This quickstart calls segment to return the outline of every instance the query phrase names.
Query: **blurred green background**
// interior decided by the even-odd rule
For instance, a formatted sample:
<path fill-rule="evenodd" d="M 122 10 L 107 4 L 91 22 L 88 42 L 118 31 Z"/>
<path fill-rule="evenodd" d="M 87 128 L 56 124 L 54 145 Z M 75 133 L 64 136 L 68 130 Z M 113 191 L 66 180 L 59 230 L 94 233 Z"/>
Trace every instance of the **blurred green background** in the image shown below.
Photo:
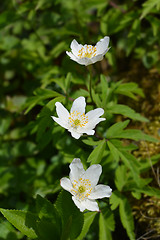
<path fill-rule="evenodd" d="M 157 132 L 160 127 L 159 119 L 160 107 L 160 46 L 160 0 L 143 1 L 139 0 L 130 1 L 124 0 L 120 1 L 98 0 L 6 0 L 1 2 L 0 11 L 0 208 L 27 209 L 34 207 L 33 199 L 38 193 L 54 202 L 60 189 L 59 179 L 68 173 L 68 164 L 73 158 L 73 151 L 84 160 L 90 155 L 87 148 L 82 142 L 78 143 L 66 136 L 62 137 L 64 130 L 55 125 L 50 117 L 54 111 L 54 105 L 57 100 L 63 99 L 63 95 L 74 97 L 74 92 L 87 96 L 85 88 L 87 78 L 85 68 L 70 60 L 65 51 L 70 49 L 70 42 L 75 39 L 82 44 L 94 44 L 105 36 L 109 36 L 111 48 L 102 61 L 94 65 L 94 75 L 102 73 L 107 76 L 108 80 L 116 82 L 123 79 L 126 83 L 132 81 L 138 83 L 145 93 L 145 99 L 132 100 L 126 101 L 126 97 L 120 97 L 118 101 L 127 104 L 151 120 L 150 125 L 137 124 L 136 127 L 144 130 L 149 134 L 159 137 Z M 1 216 L 0 225 L 0 240 L 27 239 L 13 227 Z M 120 231 L 122 240 L 128 239 L 119 221 L 116 228 L 112 239 L 120 239 Z M 148 146 L 151 156 L 160 153 L 159 149 L 154 146 Z M 88 240 L 97 239 L 96 232 L 95 234 L 93 228 L 86 238 Z M 139 144 L 141 150 L 135 154 L 142 157 L 145 151 Z M 41 108 L 49 103 L 48 108 Z M 54 96 L 56 100 L 50 101 Z M 72 76 L 66 74 L 71 72 Z M 54 89 L 55 93 L 49 91 Z M 116 235 L 117 228 L 120 229 Z M 137 205 L 133 202 L 132 206 Z"/>

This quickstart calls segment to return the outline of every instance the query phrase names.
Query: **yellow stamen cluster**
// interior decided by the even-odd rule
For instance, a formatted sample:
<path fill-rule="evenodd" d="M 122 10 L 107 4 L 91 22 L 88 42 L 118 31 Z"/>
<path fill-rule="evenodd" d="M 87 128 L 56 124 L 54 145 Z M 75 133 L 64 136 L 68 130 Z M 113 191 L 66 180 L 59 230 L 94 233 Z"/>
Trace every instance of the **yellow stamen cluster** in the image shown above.
<path fill-rule="evenodd" d="M 83 57 L 91 58 L 95 56 L 96 56 L 96 51 L 97 51 L 96 47 L 95 47 L 91 45 L 88 45 L 83 47 L 77 52 L 79 53 L 78 56 L 80 58 L 85 58 Z"/>
<path fill-rule="evenodd" d="M 89 179 L 84 179 L 80 178 L 79 181 L 79 182 L 75 180 L 74 180 L 72 184 L 73 188 L 71 191 L 78 199 L 79 200 L 81 201 L 88 197 L 92 191 L 91 182 L 90 183 Z"/>
<path fill-rule="evenodd" d="M 79 127 L 83 127 L 87 124 L 85 123 L 88 123 L 88 117 L 83 113 L 82 115 L 80 112 L 74 111 L 70 114 L 69 120 L 69 124 L 70 122 L 71 127 L 75 128 Z"/>

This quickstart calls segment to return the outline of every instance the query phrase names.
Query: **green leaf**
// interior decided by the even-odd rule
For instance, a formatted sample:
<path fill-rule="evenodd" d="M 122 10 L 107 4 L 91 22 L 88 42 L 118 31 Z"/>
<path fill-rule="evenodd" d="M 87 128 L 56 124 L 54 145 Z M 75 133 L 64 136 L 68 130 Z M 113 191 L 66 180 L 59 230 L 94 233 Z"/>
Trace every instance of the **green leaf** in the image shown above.
<path fill-rule="evenodd" d="M 131 170 L 132 174 L 133 177 L 136 183 L 140 185 L 141 181 L 140 177 L 139 176 L 139 165 L 140 165 L 135 157 L 131 154 L 125 151 L 121 151 L 120 153 L 119 151 L 119 155 L 122 160 L 127 167 Z"/>
<path fill-rule="evenodd" d="M 128 178 L 127 175 L 127 171 L 126 166 L 122 165 L 120 166 L 118 166 L 117 170 L 116 168 L 115 177 L 115 182 L 117 189 L 121 192 L 123 188 L 127 182 Z"/>
<path fill-rule="evenodd" d="M 54 124 L 54 123 L 51 117 L 51 113 L 50 116 L 47 116 L 47 115 L 40 118 L 39 118 L 37 122 L 38 122 L 38 126 L 36 139 L 38 143 L 38 147 L 39 149 L 43 149 L 45 146 L 49 144 L 49 143 L 53 138 L 52 131 Z"/>
<path fill-rule="evenodd" d="M 132 175 L 134 179 L 137 184 L 140 184 L 141 180 L 139 176 L 139 171 L 140 165 L 135 157 L 119 145 L 119 141 L 117 146 L 117 140 L 111 140 L 107 142 L 108 146 L 111 148 L 111 152 L 113 156 L 114 159 L 115 157 L 118 162 L 119 158 L 121 158 L 121 159 L 125 165 L 125 166 L 131 170 Z"/>
<path fill-rule="evenodd" d="M 58 231 L 60 227 L 61 226 L 57 223 L 58 224 L 48 221 L 50 220 L 42 219 L 37 223 L 37 227 L 38 239 L 43 240 L 53 240 L 53 235 L 55 240 L 61 239 L 60 238 L 60 231 Z"/>
<path fill-rule="evenodd" d="M 37 195 L 36 200 L 36 207 L 37 213 L 40 219 L 45 218 L 50 220 L 48 221 L 51 221 L 58 222 L 59 218 L 58 213 L 53 204 L 46 199 L 42 197 L 39 195 Z"/>
<path fill-rule="evenodd" d="M 0 225 L 0 239 L 3 240 L 1 239 L 5 240 L 4 239 L 6 240 L 10 237 L 11 240 L 15 240 L 19 239 L 17 237 L 18 234 L 20 239 L 20 235 L 23 235 L 19 233 L 21 232 L 17 232 L 13 225 L 12 225 L 6 220 L 2 221 L 4 220 L 1 220 Z"/>
<path fill-rule="evenodd" d="M 39 112 L 39 117 L 43 117 L 44 116 L 45 118 L 46 114 L 48 116 L 50 116 L 50 115 L 53 111 L 55 108 L 55 103 L 58 102 L 64 102 L 62 101 L 66 98 L 63 96 L 59 96 L 61 97 L 56 97 L 48 102 L 42 109 L 40 113 Z"/>
<path fill-rule="evenodd" d="M 121 200 L 120 202 L 121 197 L 121 193 L 119 191 L 115 190 L 116 191 L 112 192 L 111 197 L 109 199 L 111 206 L 111 210 L 115 210 L 120 204 Z"/>
<path fill-rule="evenodd" d="M 70 83 L 71 83 L 72 79 L 72 75 L 69 71 L 69 74 L 68 72 L 65 80 L 65 84 L 66 94 L 68 92 Z"/>
<path fill-rule="evenodd" d="M 37 95 L 29 98 L 28 99 L 25 104 L 24 103 L 23 109 L 27 108 L 25 112 L 26 115 L 33 107 L 34 107 L 38 104 L 42 104 L 43 100 L 50 98 L 56 97 L 60 97 L 62 95 L 60 94 L 55 91 L 54 91 L 47 89 L 42 89 L 41 88 L 37 89 L 35 92 L 34 90 L 34 94 Z"/>
<path fill-rule="evenodd" d="M 97 213 L 95 212 L 87 212 L 89 213 L 85 213 L 84 216 L 84 222 L 83 227 L 81 233 L 76 240 L 83 240 L 85 236 L 89 230 L 90 227 Z"/>
<path fill-rule="evenodd" d="M 147 122 L 150 121 L 146 118 L 142 116 L 138 113 L 137 113 L 132 109 L 129 107 L 125 105 L 120 104 L 116 104 L 112 106 L 109 106 L 107 109 L 107 110 L 109 113 L 116 114 L 121 114 L 134 120 L 136 120 L 144 122 Z"/>
<path fill-rule="evenodd" d="M 103 99 L 102 103 L 104 107 L 107 101 L 108 93 L 108 91 L 109 90 L 108 87 L 109 89 L 108 83 L 105 75 L 101 74 L 100 77 L 101 82 L 102 96 L 102 101 Z"/>
<path fill-rule="evenodd" d="M 119 152 L 115 146 L 109 141 L 107 141 L 107 144 L 109 148 L 112 155 L 113 159 L 116 159 L 117 163 L 119 160 Z"/>
<path fill-rule="evenodd" d="M 151 15 L 147 16 L 146 18 L 150 23 L 151 24 L 154 37 L 158 35 L 159 31 L 160 22 L 160 18 L 159 20 L 158 18 Z"/>
<path fill-rule="evenodd" d="M 152 157 L 147 156 L 150 157 L 143 160 L 141 160 L 141 164 L 140 169 L 141 172 L 144 172 L 150 169 L 152 167 L 150 166 L 155 164 L 159 161 L 160 157 L 160 154 L 155 154 L 157 155 L 153 155 Z"/>
<path fill-rule="evenodd" d="M 43 149 L 46 145 L 50 144 L 49 143 L 53 138 L 53 131 L 55 130 L 54 123 L 51 117 L 53 114 L 53 109 L 55 109 L 55 103 L 64 100 L 64 97 L 56 97 L 47 103 L 42 109 L 38 116 L 37 121 L 37 132 L 36 139 L 38 143 L 38 147 L 41 149 Z"/>
<path fill-rule="evenodd" d="M 61 191 L 56 202 L 56 208 L 60 215 L 62 219 L 63 226 L 62 231 L 62 240 L 66 240 L 69 236 L 71 240 L 73 240 L 78 237 L 82 230 L 84 218 L 83 219 L 83 215 L 75 205 L 72 200 L 71 195 L 71 194 L 65 191 Z"/>
<path fill-rule="evenodd" d="M 102 107 L 102 104 L 99 94 L 95 93 L 95 92 L 92 88 L 92 95 L 93 99 L 96 104 L 96 105 L 98 108 Z"/>
<path fill-rule="evenodd" d="M 148 195 L 149 196 L 153 196 L 159 198 L 160 198 L 160 190 L 157 188 L 152 187 L 148 186 L 144 186 L 143 188 L 135 188 L 131 189 L 138 193 L 142 193 Z"/>
<path fill-rule="evenodd" d="M 144 94 L 141 88 L 138 87 L 138 84 L 131 82 L 129 83 L 124 83 L 120 85 L 115 89 L 115 93 L 121 94 L 129 97 L 133 99 L 137 99 L 137 97 L 133 94 L 137 94 L 143 97 L 144 97 Z"/>
<path fill-rule="evenodd" d="M 65 95 L 68 94 L 69 87 L 70 83 L 72 80 L 72 74 L 69 72 L 66 77 L 66 78 L 62 77 L 60 78 L 56 78 L 52 80 L 55 82 L 59 87 L 60 85 L 60 87 L 63 91 L 65 94 Z"/>
<path fill-rule="evenodd" d="M 117 135 L 122 132 L 123 129 L 129 124 L 130 120 L 127 120 L 123 122 L 118 122 L 113 125 L 107 130 L 107 134 L 106 137 L 109 138 L 116 138 L 115 135 Z"/>
<path fill-rule="evenodd" d="M 114 215 L 113 214 L 110 209 L 106 208 L 108 209 L 105 208 L 100 214 L 99 219 L 99 240 L 112 240 L 111 230 L 112 231 L 114 231 L 115 227 Z"/>
<path fill-rule="evenodd" d="M 138 18 L 134 20 L 132 26 L 132 27 L 128 35 L 127 44 L 127 56 L 129 55 L 135 46 L 139 35 L 140 35 L 140 25 L 141 23 L 139 19 Z"/>
<path fill-rule="evenodd" d="M 96 164 L 100 163 L 103 156 L 104 151 L 106 146 L 106 140 L 104 139 L 102 140 L 101 140 L 97 147 L 92 151 L 88 158 L 87 162 L 91 162 L 91 164 Z"/>
<path fill-rule="evenodd" d="M 90 146 L 94 146 L 98 145 L 101 141 L 102 140 L 96 141 L 95 141 L 91 138 L 86 139 L 82 140 L 83 144 L 84 142 L 85 144 Z"/>
<path fill-rule="evenodd" d="M 159 10 L 160 6 L 160 1 L 158 0 L 147 0 L 149 1 L 145 1 L 143 4 L 143 8 L 142 13 L 140 19 L 143 19 L 151 10 L 157 6 Z"/>
<path fill-rule="evenodd" d="M 122 195 L 121 194 L 121 198 L 119 210 L 121 221 L 123 225 L 127 232 L 127 234 L 130 240 L 136 239 L 135 238 L 134 229 L 134 221 L 131 207 L 127 199 L 128 198 L 126 198 Z"/>
<path fill-rule="evenodd" d="M 116 131 L 114 136 L 113 134 L 112 137 L 109 138 L 125 138 L 134 140 L 138 141 L 140 140 L 154 142 L 159 142 L 159 140 L 154 138 L 154 137 L 148 135 L 143 133 L 142 131 L 134 129 L 129 129 L 122 131 L 118 133 L 118 130 L 116 135 Z"/>
<path fill-rule="evenodd" d="M 103 217 L 102 213 L 100 213 L 99 222 L 99 240 L 112 240 L 111 234 L 109 230 L 108 232 L 107 224 L 106 226 L 104 215 Z"/>
<path fill-rule="evenodd" d="M 1 212 L 8 221 L 12 224 L 20 231 L 25 235 L 30 238 L 33 239 L 37 238 L 36 231 L 35 233 L 36 226 L 37 216 L 29 212 L 17 210 L 9 210 L 3 209 L 1 208 L 0 210 Z"/>
<path fill-rule="evenodd" d="M 112 204 L 111 209 L 113 210 L 117 208 L 119 205 L 119 212 L 121 220 L 122 223 L 124 228 L 126 229 L 127 233 L 128 236 L 130 240 L 136 239 L 135 238 L 134 229 L 134 223 L 132 211 L 131 207 L 126 197 L 123 196 L 120 192 L 116 191 L 114 191 L 111 196 L 110 199 L 110 203 Z"/>

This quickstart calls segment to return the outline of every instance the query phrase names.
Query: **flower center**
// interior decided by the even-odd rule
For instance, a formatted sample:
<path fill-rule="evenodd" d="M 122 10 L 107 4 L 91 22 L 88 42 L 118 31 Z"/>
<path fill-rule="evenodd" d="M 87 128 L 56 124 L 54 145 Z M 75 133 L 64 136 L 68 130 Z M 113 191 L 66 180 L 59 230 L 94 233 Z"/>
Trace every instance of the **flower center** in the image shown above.
<path fill-rule="evenodd" d="M 78 189 L 79 193 L 81 193 L 85 192 L 86 188 L 83 186 L 79 186 Z"/>
<path fill-rule="evenodd" d="M 80 120 L 79 119 L 75 119 L 74 121 L 74 125 L 79 125 L 80 124 Z"/>
<path fill-rule="evenodd" d="M 69 124 L 72 125 L 70 126 L 74 128 L 83 127 L 87 124 L 85 123 L 88 123 L 88 116 L 87 116 L 83 113 L 82 115 L 80 112 L 74 111 L 70 114 L 69 120 Z"/>
<path fill-rule="evenodd" d="M 96 49 L 97 51 L 96 47 L 95 47 L 91 45 L 85 45 L 85 46 L 81 48 L 78 52 L 79 53 L 78 56 L 79 58 L 83 58 L 88 57 L 86 58 L 91 58 L 95 56 L 96 56 Z"/>
<path fill-rule="evenodd" d="M 80 201 L 82 201 L 89 196 L 92 191 L 91 183 L 89 179 L 84 179 L 80 178 L 79 181 L 74 180 L 72 183 L 73 189 L 71 191 L 76 198 Z"/>

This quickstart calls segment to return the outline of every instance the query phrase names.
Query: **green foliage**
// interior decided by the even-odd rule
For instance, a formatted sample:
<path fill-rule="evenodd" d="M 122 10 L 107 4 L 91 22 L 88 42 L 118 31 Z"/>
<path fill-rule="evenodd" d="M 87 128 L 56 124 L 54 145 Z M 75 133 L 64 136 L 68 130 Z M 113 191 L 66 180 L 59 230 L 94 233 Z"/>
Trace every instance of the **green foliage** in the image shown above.
<path fill-rule="evenodd" d="M 106 146 L 106 142 L 105 139 L 101 141 L 100 142 L 96 148 L 92 151 L 88 158 L 87 162 L 91 162 L 91 164 L 96 164 L 100 163 L 103 156 L 104 151 Z"/>
<path fill-rule="evenodd" d="M 33 239 L 37 238 L 36 232 L 35 231 L 36 225 L 36 221 L 37 219 L 35 215 L 29 212 L 14 210 L 10 210 L 0 209 L 1 213 L 5 216 L 8 221 L 10 222 L 18 229 L 24 234 L 28 236 L 29 238 Z"/>
<path fill-rule="evenodd" d="M 143 4 L 143 11 L 142 9 L 141 19 L 145 17 L 153 8 L 157 8 L 157 10 L 160 10 L 160 2 L 157 0 L 152 0 L 154 1 L 148 0 Z"/>
<path fill-rule="evenodd" d="M 160 0 L 135 1 L 77 0 L 31 0 L 12 1 L 6 0 L 1 2 L 0 27 L 0 145 L 0 204 L 1 208 L 0 225 L 0 240 L 32 239 L 45 240 L 70 240 L 74 239 L 79 240 L 110 240 L 119 237 L 119 233 L 123 227 L 126 232 L 125 238 L 134 239 L 138 238 L 134 225 L 134 219 L 132 213 L 133 202 L 140 198 L 144 195 L 159 198 L 160 192 L 150 171 L 155 164 L 159 164 L 160 154 L 142 159 L 136 158 L 133 154 L 134 150 L 138 148 L 139 141 L 158 143 L 159 141 L 154 137 L 146 134 L 140 130 L 140 123 L 144 125 L 149 122 L 146 115 L 141 113 L 136 107 L 137 102 L 146 97 L 141 87 L 150 81 L 147 77 L 149 73 L 156 73 L 159 80 L 160 33 L 159 29 L 160 23 L 159 15 L 160 7 Z M 99 200 L 100 212 L 87 212 L 81 213 L 72 200 L 72 195 L 65 191 L 61 191 L 60 180 L 63 176 L 68 175 L 68 166 L 74 158 L 81 158 L 85 168 L 93 164 L 102 164 L 103 171 L 100 179 L 100 183 L 111 186 L 113 190 L 109 205 L 106 198 Z M 105 121 L 99 123 L 96 127 L 94 136 L 89 136 L 85 134 L 78 140 L 71 137 L 70 133 L 52 120 L 51 116 L 57 116 L 55 102 L 61 102 L 68 111 L 71 107 L 74 100 L 80 96 L 84 96 L 86 100 L 86 112 L 95 109 L 96 107 L 103 108 Z M 91 90 L 89 81 L 90 77 L 87 67 L 77 64 L 66 55 L 65 51 L 70 51 L 71 40 L 75 39 L 82 44 L 94 44 L 105 36 L 110 36 L 110 49 L 105 56 L 104 60 L 91 66 Z M 132 74 L 135 70 L 139 70 L 137 79 L 133 79 Z M 145 81 L 139 83 L 141 78 Z"/>
<path fill-rule="evenodd" d="M 28 108 L 27 109 L 25 112 L 26 115 L 34 106 L 35 106 L 39 104 L 41 104 L 39 105 L 43 104 L 43 100 L 50 98 L 57 97 L 61 95 L 57 93 L 57 92 L 49 90 L 50 89 L 38 89 L 33 93 L 37 96 L 29 98 L 25 105 L 24 104 L 24 108 Z"/>
<path fill-rule="evenodd" d="M 62 219 L 62 234 L 61 239 L 72 239 L 70 240 L 77 238 L 79 234 L 80 234 L 82 230 L 84 218 L 83 220 L 83 214 L 81 213 L 80 212 L 74 204 L 71 198 L 71 196 L 68 192 L 62 191 L 59 195 L 57 200 L 56 203 L 56 208 L 59 212 L 60 215 Z"/>
<path fill-rule="evenodd" d="M 123 225 L 127 232 L 127 234 L 130 240 L 131 240 L 135 239 L 134 228 L 134 224 L 133 217 L 130 205 L 127 199 L 121 194 L 117 191 L 113 193 L 110 199 L 111 205 L 112 203 L 111 209 L 113 210 L 119 206 L 119 211 L 121 220 Z"/>
<path fill-rule="evenodd" d="M 106 137 L 110 139 L 115 138 L 125 138 L 135 140 L 137 141 L 140 140 L 155 142 L 158 142 L 158 140 L 148 135 L 143 133 L 139 130 L 132 129 L 122 130 L 128 125 L 129 121 L 130 120 L 125 120 L 127 121 L 121 122 L 116 123 L 110 127 L 107 131 L 107 133 Z"/>
<path fill-rule="evenodd" d="M 134 120 L 136 120 L 145 122 L 149 121 L 144 117 L 143 117 L 139 114 L 134 111 L 134 110 L 129 107 L 125 105 L 120 104 L 116 104 L 114 105 L 112 107 L 112 105 L 107 108 L 109 109 L 107 109 L 109 113 L 116 114 L 121 114 Z"/>
<path fill-rule="evenodd" d="M 99 239 L 102 240 L 108 240 L 112 239 L 111 231 L 114 231 L 115 227 L 114 215 L 113 214 L 108 208 L 105 212 L 100 213 L 99 220 Z"/>
<path fill-rule="evenodd" d="M 78 237 L 77 239 L 76 237 L 76 240 L 80 240 L 84 239 L 84 238 L 88 231 L 95 217 L 96 213 L 95 212 L 91 213 L 93 212 L 87 212 L 89 213 L 85 213 L 84 216 L 84 222 L 83 227 L 81 233 Z"/>

